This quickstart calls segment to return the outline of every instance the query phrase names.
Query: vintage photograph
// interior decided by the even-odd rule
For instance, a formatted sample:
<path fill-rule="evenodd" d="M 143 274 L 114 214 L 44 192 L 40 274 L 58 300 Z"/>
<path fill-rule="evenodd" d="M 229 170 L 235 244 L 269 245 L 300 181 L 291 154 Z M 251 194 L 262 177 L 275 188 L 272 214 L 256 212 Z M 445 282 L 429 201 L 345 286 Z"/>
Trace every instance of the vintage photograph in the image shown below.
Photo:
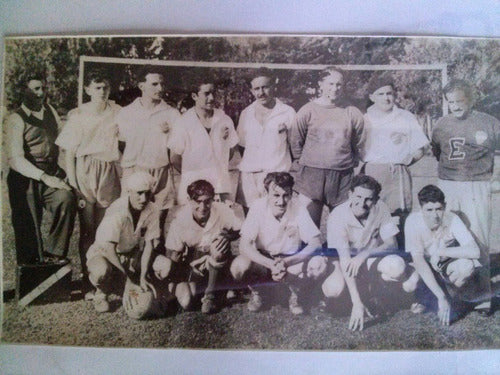
<path fill-rule="evenodd" d="M 3 284 L 2 341 L 11 343 L 111 347 L 312 350 L 420 350 L 500 348 L 500 232 L 500 40 L 483 38 L 230 35 L 156 35 L 148 36 L 15 37 L 5 38 L 1 176 Z"/>

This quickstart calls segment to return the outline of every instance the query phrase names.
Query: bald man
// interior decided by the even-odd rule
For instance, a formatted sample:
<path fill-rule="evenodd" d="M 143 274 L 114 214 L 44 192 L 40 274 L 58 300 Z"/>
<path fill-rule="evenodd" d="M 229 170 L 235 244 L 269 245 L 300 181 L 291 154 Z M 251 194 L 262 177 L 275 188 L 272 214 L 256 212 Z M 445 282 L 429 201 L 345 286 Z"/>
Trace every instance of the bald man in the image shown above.
<path fill-rule="evenodd" d="M 111 204 L 97 230 L 95 243 L 89 248 L 87 255 L 87 265 L 89 272 L 89 279 L 96 289 L 93 300 L 96 311 L 101 312 L 108 312 L 110 308 L 106 292 L 109 288 L 110 281 L 115 283 L 117 274 L 126 277 L 126 293 L 133 283 L 132 279 L 139 277 L 140 288 L 137 292 L 149 293 L 150 297 L 146 298 L 148 304 L 156 293 L 155 289 L 146 277 L 151 252 L 159 243 L 161 233 L 160 228 L 160 212 L 157 206 L 151 201 L 154 177 L 145 172 L 139 171 L 128 176 L 124 184 L 127 193 Z M 123 300 L 125 309 L 128 315 L 135 318 L 142 318 L 148 313 L 147 308 L 139 305 L 135 306 L 125 305 L 130 302 L 125 293 Z"/>

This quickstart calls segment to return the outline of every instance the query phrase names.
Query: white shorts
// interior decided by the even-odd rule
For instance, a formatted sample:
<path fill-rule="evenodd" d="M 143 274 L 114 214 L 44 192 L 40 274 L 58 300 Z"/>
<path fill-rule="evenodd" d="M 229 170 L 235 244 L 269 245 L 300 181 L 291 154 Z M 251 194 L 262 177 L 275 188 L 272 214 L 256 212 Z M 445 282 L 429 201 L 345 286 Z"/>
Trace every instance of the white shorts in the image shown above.
<path fill-rule="evenodd" d="M 116 164 L 112 161 L 103 161 L 92 157 L 92 155 L 87 155 L 76 158 L 76 173 L 79 190 L 87 202 L 94 204 L 102 208 L 106 208 L 115 200 L 120 197 L 120 183 L 118 171 Z"/>
<path fill-rule="evenodd" d="M 160 210 L 168 209 L 174 206 L 175 204 L 176 193 L 173 181 L 173 175 L 171 167 L 168 165 L 160 168 L 143 168 L 138 166 L 125 168 L 123 169 L 122 184 L 125 182 L 127 177 L 137 171 L 144 171 L 152 175 L 154 179 L 154 184 L 152 188 L 152 193 L 154 197 L 154 201 Z M 127 190 L 122 188 L 122 195 Z"/>
<path fill-rule="evenodd" d="M 444 192 L 448 210 L 463 214 L 467 220 L 466 224 L 485 250 L 489 248 L 489 235 L 491 223 L 491 181 L 458 181 L 444 180 L 438 179 L 438 187 Z"/>
<path fill-rule="evenodd" d="M 400 164 L 386 164 L 366 163 L 364 167 L 365 174 L 375 178 L 380 184 L 382 188 L 380 195 L 380 197 L 388 207 L 391 213 L 399 209 L 406 211 L 411 211 L 412 205 L 412 194 L 411 177 L 407 166 Z"/>
<path fill-rule="evenodd" d="M 256 200 L 264 196 L 265 194 L 264 180 L 268 172 L 241 172 L 240 177 L 240 185 L 238 191 L 237 198 L 237 202 L 243 206 L 248 208 Z"/>

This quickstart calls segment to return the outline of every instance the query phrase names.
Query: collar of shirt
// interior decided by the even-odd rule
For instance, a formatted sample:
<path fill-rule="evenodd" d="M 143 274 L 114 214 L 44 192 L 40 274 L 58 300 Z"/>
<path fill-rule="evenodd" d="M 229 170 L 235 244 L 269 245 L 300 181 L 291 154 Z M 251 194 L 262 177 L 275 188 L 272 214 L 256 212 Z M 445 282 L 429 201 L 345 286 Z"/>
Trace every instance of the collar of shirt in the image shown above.
<path fill-rule="evenodd" d="M 442 238 L 445 234 L 449 233 L 452 219 L 454 217 L 447 212 L 445 212 L 443 216 L 441 225 L 436 229 L 435 230 L 431 230 L 425 223 L 425 221 L 423 217 L 423 213 L 421 211 L 423 225 L 427 228 L 432 238 L 437 239 L 438 239 Z"/>
<path fill-rule="evenodd" d="M 146 108 L 142 103 L 141 97 L 137 97 L 132 103 L 133 107 L 134 108 L 138 110 L 144 114 L 150 116 L 161 111 L 168 110 L 171 108 L 167 103 L 162 100 L 156 105 L 154 107 L 150 108 Z"/>
<path fill-rule="evenodd" d="M 380 124 L 391 122 L 403 112 L 403 110 L 395 105 L 389 113 L 386 113 L 375 109 L 374 104 L 367 109 L 367 113 L 371 122 L 373 123 Z"/>
<path fill-rule="evenodd" d="M 21 105 L 21 109 L 25 112 L 28 117 L 32 115 L 38 119 L 41 120 L 43 120 L 43 116 L 45 111 L 45 105 L 42 106 L 41 110 L 36 112 L 31 110 L 23 103 Z"/>
<path fill-rule="evenodd" d="M 270 206 L 268 205 L 266 197 L 262 199 L 266 199 L 266 211 L 269 218 L 271 218 L 277 222 L 281 225 L 286 225 L 296 214 L 297 207 L 297 203 L 293 198 L 289 203 L 287 209 L 281 218 L 279 219 L 276 218 L 273 213 Z"/>
<path fill-rule="evenodd" d="M 345 216 L 347 224 L 352 227 L 356 227 L 361 229 L 365 229 L 370 225 L 377 215 L 378 211 L 378 203 L 373 206 L 372 207 L 366 220 L 364 225 L 361 223 L 358 218 L 356 218 L 353 211 L 351 207 L 351 203 L 349 200 L 344 203 L 345 205 Z"/>
<path fill-rule="evenodd" d="M 204 232 L 208 232 L 212 230 L 212 228 L 214 228 L 217 223 L 219 219 L 219 213 L 218 208 L 216 204 L 213 204 L 211 209 L 210 216 L 204 228 Z"/>
<path fill-rule="evenodd" d="M 213 129 L 215 124 L 216 124 L 226 116 L 225 112 L 221 109 L 215 108 L 214 111 L 213 115 L 210 119 L 210 129 Z M 192 119 L 204 129 L 206 129 L 205 128 L 197 114 L 194 107 L 190 108 L 185 114 L 186 115 Z"/>
<path fill-rule="evenodd" d="M 275 98 L 275 105 L 264 121 L 264 123 L 268 122 L 272 117 L 278 116 L 287 111 L 287 106 L 279 100 L 280 99 Z M 257 101 L 254 101 L 250 106 L 252 113 L 252 115 L 255 119 L 256 115 L 256 107 L 259 105 Z"/>
<path fill-rule="evenodd" d="M 129 205 L 129 199 L 128 194 L 124 196 L 119 198 L 116 202 L 116 204 L 113 209 L 110 213 L 116 212 L 120 212 L 122 214 L 126 214 L 126 216 L 133 228 L 133 220 Z M 136 235 L 140 233 L 140 230 L 144 224 L 144 223 L 149 217 L 152 213 L 154 209 L 154 206 L 152 202 L 149 202 L 146 206 L 141 212 L 139 219 L 135 228 L 134 227 L 134 232 Z"/>

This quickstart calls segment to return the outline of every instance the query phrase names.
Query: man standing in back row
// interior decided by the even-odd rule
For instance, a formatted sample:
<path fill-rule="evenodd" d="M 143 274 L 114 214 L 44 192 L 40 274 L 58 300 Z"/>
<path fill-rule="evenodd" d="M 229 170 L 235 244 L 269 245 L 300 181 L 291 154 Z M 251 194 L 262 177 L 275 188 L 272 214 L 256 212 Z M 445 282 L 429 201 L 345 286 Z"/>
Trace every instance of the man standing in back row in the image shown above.
<path fill-rule="evenodd" d="M 443 90 L 451 113 L 436 122 L 432 136 L 432 145 L 434 154 L 438 160 L 438 185 L 444 193 L 447 199 L 449 209 L 461 212 L 466 218 L 470 225 L 470 229 L 477 238 L 482 246 L 489 248 L 489 233 L 491 222 L 491 184 L 494 166 L 494 156 L 495 150 L 500 148 L 500 122 L 495 118 L 487 114 L 473 110 L 473 93 L 472 88 L 467 82 L 460 80 L 450 82 Z"/>
<path fill-rule="evenodd" d="M 451 114 L 443 117 L 435 125 L 432 136 L 432 145 L 434 154 L 438 160 L 438 186 L 446 196 L 448 209 L 457 213 L 464 220 L 480 246 L 481 254 L 479 262 L 489 268 L 489 234 L 491 223 L 491 192 L 493 176 L 495 150 L 500 148 L 500 122 L 495 118 L 487 114 L 473 110 L 474 97 L 472 88 L 468 82 L 461 80 L 455 80 L 447 84 L 443 90 L 445 98 L 448 103 Z M 490 313 L 490 300 L 475 308 L 486 315 Z"/>
<path fill-rule="evenodd" d="M 171 128 L 179 116 L 178 111 L 163 101 L 162 97 L 164 90 L 164 78 L 160 71 L 152 66 L 144 66 L 138 73 L 138 86 L 142 94 L 118 113 L 116 118 L 119 132 L 119 141 L 124 142 L 125 146 L 121 163 L 123 170 L 122 181 L 135 172 L 143 171 L 153 176 L 154 180 L 151 191 L 154 198 L 154 203 L 161 211 L 161 222 L 165 220 L 168 209 L 173 206 L 175 199 L 174 185 L 170 169 L 170 160 L 167 143 Z"/>
<path fill-rule="evenodd" d="M 380 199 L 386 203 L 392 215 L 397 214 L 405 217 L 412 209 L 412 182 L 408 167 L 423 157 L 425 148 L 429 143 L 416 118 L 413 114 L 395 105 L 395 90 L 393 81 L 388 77 L 375 76 L 371 81 L 368 88 L 370 100 L 374 103 L 367 110 L 365 117 L 365 122 L 367 133 L 367 138 L 363 154 L 364 166 L 364 173 L 373 177 L 381 184 L 382 188 Z"/>
<path fill-rule="evenodd" d="M 238 199 L 247 212 L 253 201 L 265 196 L 264 179 L 268 172 L 288 172 L 291 166 L 291 159 L 289 147 L 289 138 L 292 125 L 295 118 L 295 113 L 294 109 L 275 98 L 275 80 L 270 70 L 260 68 L 252 77 L 250 84 L 255 101 L 243 110 L 240 116 L 237 130 L 239 138 L 239 144 L 243 150 L 243 156 L 239 166 L 241 173 L 241 184 Z"/>
<path fill-rule="evenodd" d="M 291 146 L 293 157 L 299 163 L 295 188 L 308 203 L 307 207 L 311 217 L 319 229 L 323 205 L 327 205 L 330 211 L 337 206 L 347 200 L 354 167 L 358 164 L 358 154 L 363 148 L 366 136 L 364 128 L 364 119 L 362 113 L 354 106 L 341 106 L 342 91 L 344 84 L 344 72 L 334 67 L 329 67 L 320 73 L 318 84 L 319 97 L 304 105 L 297 114 L 297 118 L 292 129 Z"/>
<path fill-rule="evenodd" d="M 172 132 L 168 145 L 172 152 L 172 163 L 181 174 L 181 180 L 178 192 L 179 203 L 183 204 L 188 202 L 187 187 L 196 180 L 206 180 L 214 187 L 217 198 L 223 201 L 227 198 L 235 199 L 229 173 L 229 161 L 238 142 L 238 138 L 231 118 L 225 114 L 223 110 L 216 108 L 216 102 L 215 98 L 216 90 L 215 84 L 209 79 L 203 79 L 192 87 L 192 97 L 196 105 L 184 113 L 177 122 Z"/>

